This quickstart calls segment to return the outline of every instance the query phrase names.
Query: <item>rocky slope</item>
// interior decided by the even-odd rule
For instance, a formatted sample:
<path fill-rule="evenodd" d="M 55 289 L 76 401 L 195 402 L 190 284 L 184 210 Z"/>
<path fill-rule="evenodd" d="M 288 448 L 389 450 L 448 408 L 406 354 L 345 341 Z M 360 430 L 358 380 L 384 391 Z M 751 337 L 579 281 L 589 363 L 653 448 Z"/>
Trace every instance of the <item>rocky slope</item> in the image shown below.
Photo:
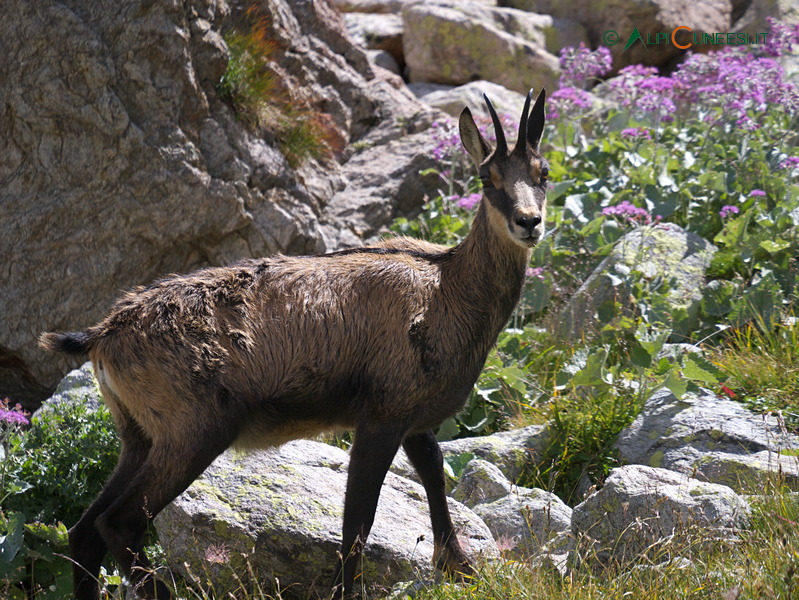
<path fill-rule="evenodd" d="M 538 461 L 548 440 L 547 426 L 534 426 L 483 437 L 461 439 L 440 444 L 445 458 L 471 458 L 455 484 L 450 486 L 450 507 L 466 551 L 478 561 L 491 561 L 500 554 L 511 560 L 541 562 L 565 574 L 579 563 L 604 564 L 639 558 L 642 552 L 657 558 L 663 548 L 680 549 L 672 560 L 702 559 L 704 543 L 732 541 L 748 526 L 750 510 L 746 494 L 762 490 L 769 480 L 796 481 L 799 476 L 799 436 L 785 432 L 774 417 L 764 417 L 706 391 L 677 400 L 665 389 L 651 396 L 638 419 L 620 434 L 617 444 L 623 464 L 612 471 L 600 489 L 591 488 L 573 509 L 549 491 L 517 485 L 524 461 Z M 330 580 L 340 535 L 348 460 L 346 451 L 317 441 L 300 440 L 273 450 L 250 453 L 226 452 L 154 520 L 171 572 L 192 578 L 200 574 L 218 590 L 235 583 L 234 576 L 247 572 L 248 564 L 267 592 L 278 585 L 286 599 L 324 593 Z M 424 490 L 401 452 L 382 488 L 375 524 L 364 552 L 363 585 L 370 591 L 384 591 L 401 582 L 428 582 L 433 575 L 429 515 Z M 63 379 L 55 396 L 44 404 L 42 411 L 73 402 L 95 407 L 101 402 L 89 362 Z"/>

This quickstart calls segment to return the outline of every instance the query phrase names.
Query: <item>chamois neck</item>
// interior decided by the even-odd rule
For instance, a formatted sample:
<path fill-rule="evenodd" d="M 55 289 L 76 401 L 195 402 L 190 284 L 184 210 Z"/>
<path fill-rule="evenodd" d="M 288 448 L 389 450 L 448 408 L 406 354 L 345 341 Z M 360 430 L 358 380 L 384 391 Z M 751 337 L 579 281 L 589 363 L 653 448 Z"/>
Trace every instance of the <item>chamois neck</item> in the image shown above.
<path fill-rule="evenodd" d="M 468 235 L 459 245 L 452 249 L 452 258 L 445 273 L 441 273 L 444 285 L 450 285 L 455 298 L 468 309 L 475 312 L 480 331 L 474 332 L 477 337 L 489 339 L 489 345 L 494 343 L 498 334 L 510 317 L 520 297 L 525 275 L 525 271 L 530 259 L 531 251 L 516 244 L 499 228 L 507 226 L 503 223 L 493 222 L 484 198 L 479 207 Z"/>

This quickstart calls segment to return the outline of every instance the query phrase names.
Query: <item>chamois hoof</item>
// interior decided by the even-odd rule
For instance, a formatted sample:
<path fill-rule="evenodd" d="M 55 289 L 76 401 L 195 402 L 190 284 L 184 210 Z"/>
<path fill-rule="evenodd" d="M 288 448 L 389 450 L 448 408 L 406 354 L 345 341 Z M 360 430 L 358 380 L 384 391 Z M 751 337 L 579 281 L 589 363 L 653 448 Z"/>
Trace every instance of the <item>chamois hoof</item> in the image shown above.
<path fill-rule="evenodd" d="M 470 562 L 463 554 L 449 551 L 445 549 L 440 554 L 436 562 L 437 568 L 455 579 L 459 581 L 465 581 L 474 577 L 475 571 Z"/>

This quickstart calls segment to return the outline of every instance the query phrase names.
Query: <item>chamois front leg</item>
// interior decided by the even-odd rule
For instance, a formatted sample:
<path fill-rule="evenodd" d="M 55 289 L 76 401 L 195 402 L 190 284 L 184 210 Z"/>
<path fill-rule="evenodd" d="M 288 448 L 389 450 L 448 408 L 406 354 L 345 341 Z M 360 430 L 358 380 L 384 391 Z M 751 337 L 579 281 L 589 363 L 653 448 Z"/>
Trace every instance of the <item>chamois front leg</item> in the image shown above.
<path fill-rule="evenodd" d="M 432 431 L 407 436 L 403 442 L 403 447 L 414 467 L 422 480 L 428 499 L 434 536 L 434 559 L 438 568 L 461 577 L 473 575 L 474 571 L 468 559 L 461 548 L 452 522 L 447 503 L 443 465 L 443 455 Z"/>
<path fill-rule="evenodd" d="M 395 423 L 371 424 L 356 427 L 355 438 L 350 457 L 344 512 L 341 558 L 337 566 L 332 595 L 334 599 L 349 598 L 354 596 L 354 581 L 363 549 L 372 526 L 382 484 L 403 437 L 405 431 Z"/>

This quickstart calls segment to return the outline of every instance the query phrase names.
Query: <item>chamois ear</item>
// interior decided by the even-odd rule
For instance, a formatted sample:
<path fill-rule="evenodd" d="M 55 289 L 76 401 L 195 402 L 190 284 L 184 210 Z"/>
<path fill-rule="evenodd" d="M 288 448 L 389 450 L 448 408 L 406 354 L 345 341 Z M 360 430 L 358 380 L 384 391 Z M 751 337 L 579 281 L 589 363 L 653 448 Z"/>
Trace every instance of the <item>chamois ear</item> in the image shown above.
<path fill-rule="evenodd" d="M 536 151 L 538 150 L 545 123 L 545 112 L 546 90 L 542 89 L 538 96 L 528 119 L 527 130 L 527 140 L 530 146 Z"/>
<path fill-rule="evenodd" d="M 481 134 L 474 121 L 472 114 L 468 107 L 465 107 L 461 113 L 459 119 L 459 130 L 462 143 L 467 152 L 477 166 L 481 165 L 485 159 L 492 151 L 491 147 Z"/>

